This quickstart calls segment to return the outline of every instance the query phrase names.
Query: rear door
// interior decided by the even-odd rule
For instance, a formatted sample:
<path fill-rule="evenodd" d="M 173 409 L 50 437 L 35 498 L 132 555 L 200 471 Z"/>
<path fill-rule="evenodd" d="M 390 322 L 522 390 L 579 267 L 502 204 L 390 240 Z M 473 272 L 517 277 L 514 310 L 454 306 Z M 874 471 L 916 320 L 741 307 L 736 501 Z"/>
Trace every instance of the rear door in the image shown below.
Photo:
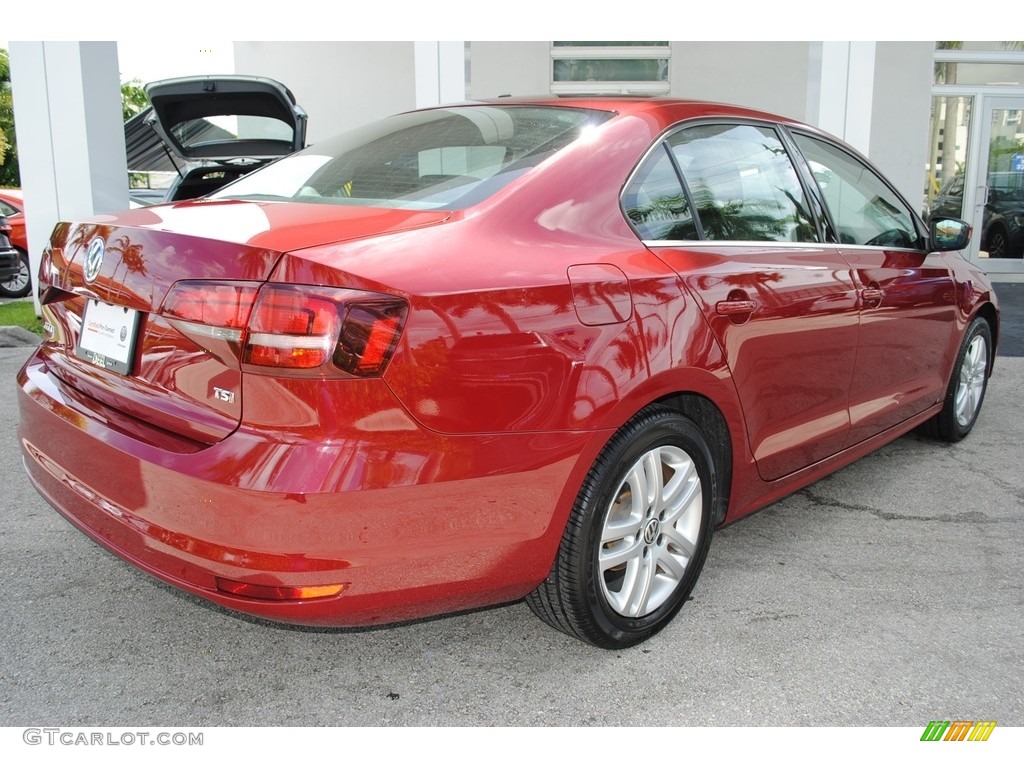
<path fill-rule="evenodd" d="M 826 205 L 843 257 L 851 264 L 859 301 L 860 323 L 857 358 L 850 389 L 851 445 L 918 414 L 942 397 L 948 372 L 956 300 L 954 283 L 944 255 L 927 252 L 925 234 L 908 205 L 866 162 L 822 137 L 795 131 L 792 135 L 805 158 Z"/>
<path fill-rule="evenodd" d="M 849 266 L 833 244 L 822 244 L 818 216 L 802 186 L 778 130 L 770 125 L 729 122 L 708 122 L 685 126 L 655 148 L 631 183 L 625 198 L 626 211 L 646 244 L 683 278 L 725 352 L 744 411 L 750 445 L 760 473 L 767 480 L 779 478 L 835 453 L 845 445 L 849 429 L 847 394 L 855 360 L 857 333 L 857 296 Z"/>

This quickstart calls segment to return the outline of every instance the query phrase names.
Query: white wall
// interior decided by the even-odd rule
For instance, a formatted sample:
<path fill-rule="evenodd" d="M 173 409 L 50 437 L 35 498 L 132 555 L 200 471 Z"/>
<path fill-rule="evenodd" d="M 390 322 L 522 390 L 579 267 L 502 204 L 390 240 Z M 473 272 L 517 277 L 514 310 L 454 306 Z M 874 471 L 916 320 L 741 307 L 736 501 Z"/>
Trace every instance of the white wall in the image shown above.
<path fill-rule="evenodd" d="M 670 69 L 671 95 L 675 97 L 729 103 L 770 112 L 798 120 L 807 120 L 807 96 L 810 44 L 806 42 L 673 42 Z"/>
<path fill-rule="evenodd" d="M 506 94 L 516 96 L 534 96 L 548 94 L 550 90 L 551 76 L 550 42 L 545 41 L 517 42 L 474 42 L 470 46 L 470 61 L 471 81 L 468 95 L 473 99 L 490 99 Z"/>
<path fill-rule="evenodd" d="M 416 108 L 416 72 L 414 42 L 235 42 L 234 49 L 236 73 L 271 77 L 288 86 L 308 115 L 307 142 L 311 144 L 340 132 L 398 112 Z"/>
<path fill-rule="evenodd" d="M 930 91 L 933 78 L 934 42 L 878 42 L 876 46 L 874 87 L 871 114 L 871 142 L 870 157 L 893 182 L 910 203 L 918 208 L 922 199 L 929 142 Z"/>

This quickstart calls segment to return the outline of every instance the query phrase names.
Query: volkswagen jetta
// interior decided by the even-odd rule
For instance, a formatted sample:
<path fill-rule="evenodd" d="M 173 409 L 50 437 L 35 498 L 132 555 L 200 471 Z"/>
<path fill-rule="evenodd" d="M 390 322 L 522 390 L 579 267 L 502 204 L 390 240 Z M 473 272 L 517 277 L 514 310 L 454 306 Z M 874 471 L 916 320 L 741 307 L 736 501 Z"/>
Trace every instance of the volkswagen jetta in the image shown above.
<path fill-rule="evenodd" d="M 391 117 L 287 156 L 202 199 L 59 224 L 43 256 L 39 281 L 47 336 L 20 372 L 21 442 L 30 479 L 56 509 L 102 545 L 163 581 L 233 609 L 284 622 L 341 627 L 387 623 L 524 598 L 544 622 L 601 647 L 627 647 L 657 632 L 678 612 L 697 581 L 714 531 L 919 427 L 948 442 L 969 434 L 981 408 L 999 330 L 996 298 L 985 276 L 956 253 L 968 243 L 969 225 L 951 217 L 926 223 L 863 156 L 811 126 L 738 107 L 664 99 L 596 98 L 493 101 L 425 110 Z"/>

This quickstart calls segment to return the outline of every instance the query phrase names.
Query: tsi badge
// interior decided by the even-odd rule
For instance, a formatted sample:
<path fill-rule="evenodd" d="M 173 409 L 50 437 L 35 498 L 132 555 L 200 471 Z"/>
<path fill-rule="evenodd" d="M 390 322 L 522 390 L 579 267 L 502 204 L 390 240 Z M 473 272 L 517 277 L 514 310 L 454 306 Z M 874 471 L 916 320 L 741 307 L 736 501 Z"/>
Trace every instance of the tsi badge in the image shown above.
<path fill-rule="evenodd" d="M 93 282 L 99 274 L 102 264 L 105 248 L 104 240 L 99 237 L 95 237 L 88 246 L 85 259 L 84 276 L 86 282 Z"/>
<path fill-rule="evenodd" d="M 213 395 L 215 399 L 228 403 L 234 403 L 235 399 L 235 394 L 233 391 L 214 386 L 213 389 Z"/>

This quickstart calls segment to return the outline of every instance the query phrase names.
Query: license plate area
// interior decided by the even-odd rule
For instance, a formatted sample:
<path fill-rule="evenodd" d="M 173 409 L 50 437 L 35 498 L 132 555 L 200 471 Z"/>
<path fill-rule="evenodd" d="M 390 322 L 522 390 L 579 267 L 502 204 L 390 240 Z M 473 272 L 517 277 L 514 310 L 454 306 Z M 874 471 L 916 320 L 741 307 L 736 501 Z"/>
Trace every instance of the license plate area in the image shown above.
<path fill-rule="evenodd" d="M 75 355 L 80 358 L 100 367 L 126 375 L 130 373 L 135 347 L 140 314 L 137 310 L 108 304 L 94 299 L 88 299 L 83 313 L 81 334 L 75 348 Z"/>

